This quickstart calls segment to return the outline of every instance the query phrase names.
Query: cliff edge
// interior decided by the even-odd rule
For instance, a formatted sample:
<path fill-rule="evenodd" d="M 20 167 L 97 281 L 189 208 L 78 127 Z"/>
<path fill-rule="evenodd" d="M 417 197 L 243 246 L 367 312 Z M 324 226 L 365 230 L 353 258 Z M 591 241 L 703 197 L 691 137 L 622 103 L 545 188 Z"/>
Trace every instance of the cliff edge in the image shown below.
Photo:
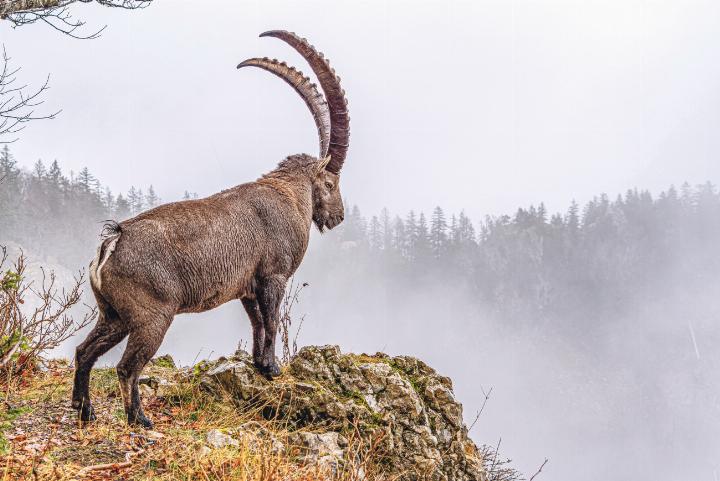
<path fill-rule="evenodd" d="M 69 404 L 73 368 L 65 361 L 52 361 L 46 368 L 26 376 L 9 391 L 0 426 L 0 452 L 8 479 L 40 479 L 79 480 L 83 479 L 164 480 L 180 479 L 321 481 L 325 480 L 486 481 L 489 463 L 468 436 L 462 417 L 462 407 L 455 399 L 450 381 L 416 358 L 401 356 L 343 354 L 337 346 L 303 347 L 283 369 L 282 375 L 270 382 L 255 371 L 250 355 L 240 349 L 233 357 L 201 362 L 193 367 L 176 368 L 169 355 L 154 359 L 141 378 L 141 391 L 146 412 L 155 422 L 155 432 L 126 426 L 114 368 L 94 369 L 91 392 L 98 420 L 90 425 L 81 426 Z"/>
<path fill-rule="evenodd" d="M 258 409 L 265 419 L 284 422 L 298 433 L 296 444 L 308 447 L 309 454 L 334 470 L 341 469 L 343 460 L 352 455 L 347 449 L 352 437 L 360 443 L 354 449 L 372 457 L 375 464 L 385 467 L 383 474 L 409 480 L 424 479 L 435 481 L 485 481 L 481 454 L 468 436 L 462 417 L 462 406 L 454 398 L 451 380 L 438 374 L 420 360 L 407 356 L 390 357 L 381 353 L 374 355 L 342 354 L 337 346 L 304 347 L 293 358 L 280 378 L 268 381 L 255 373 L 250 355 L 240 350 L 232 359 L 222 359 L 207 367 L 201 382 L 208 391 L 226 393 L 232 396 L 242 409 Z"/>

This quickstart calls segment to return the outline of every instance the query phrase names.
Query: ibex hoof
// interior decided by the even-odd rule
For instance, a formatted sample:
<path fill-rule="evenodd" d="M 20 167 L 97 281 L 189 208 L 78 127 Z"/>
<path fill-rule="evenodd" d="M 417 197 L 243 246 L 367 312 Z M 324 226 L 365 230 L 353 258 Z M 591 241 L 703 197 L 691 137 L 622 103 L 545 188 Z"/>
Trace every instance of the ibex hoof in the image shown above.
<path fill-rule="evenodd" d="M 79 411 L 79 417 L 82 422 L 92 422 L 97 419 L 92 406 L 88 404 L 83 404 Z"/>
<path fill-rule="evenodd" d="M 269 380 L 271 380 L 276 377 L 280 376 L 281 372 L 279 366 L 275 362 L 269 366 L 262 366 L 258 367 L 259 372 Z"/>
<path fill-rule="evenodd" d="M 138 414 L 134 419 L 129 419 L 128 423 L 135 426 L 139 426 L 149 430 L 153 429 L 154 425 L 151 420 L 142 414 Z"/>

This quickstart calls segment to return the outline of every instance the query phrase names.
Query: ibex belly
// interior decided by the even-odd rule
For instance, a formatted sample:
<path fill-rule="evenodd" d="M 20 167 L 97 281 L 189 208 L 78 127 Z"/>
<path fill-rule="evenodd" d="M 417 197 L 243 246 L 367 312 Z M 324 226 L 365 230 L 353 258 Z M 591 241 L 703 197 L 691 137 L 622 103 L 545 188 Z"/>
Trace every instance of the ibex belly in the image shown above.
<path fill-rule="evenodd" d="M 181 313 L 196 313 L 210 310 L 230 301 L 254 296 L 252 278 L 246 277 L 242 279 L 235 279 L 231 281 L 211 281 L 202 286 L 196 286 L 193 294 L 189 295 L 185 305 L 183 305 L 179 311 Z"/>

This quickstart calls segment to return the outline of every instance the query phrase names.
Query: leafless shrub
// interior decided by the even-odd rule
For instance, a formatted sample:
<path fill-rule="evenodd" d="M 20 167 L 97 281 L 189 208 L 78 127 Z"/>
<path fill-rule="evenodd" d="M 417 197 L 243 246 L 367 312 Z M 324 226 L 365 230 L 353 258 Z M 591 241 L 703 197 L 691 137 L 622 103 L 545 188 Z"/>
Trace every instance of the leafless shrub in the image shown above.
<path fill-rule="evenodd" d="M 522 481 L 526 479 L 521 473 L 510 466 L 511 460 L 501 458 L 499 454 L 500 440 L 496 446 L 484 445 L 480 447 L 480 452 L 482 456 L 484 465 L 487 475 L 488 481 Z"/>
<path fill-rule="evenodd" d="M 69 8 L 72 3 L 89 3 L 93 0 L 0 0 L 0 19 L 10 21 L 15 27 L 39 22 L 44 23 L 64 34 L 78 39 L 91 39 L 99 37 L 105 26 L 88 34 L 82 33 L 82 29 L 86 26 L 86 22 L 73 16 Z M 147 7 L 153 0 L 94 0 L 102 6 L 127 9 L 135 9 Z"/>
<path fill-rule="evenodd" d="M 300 284 L 295 282 L 294 277 L 286 290 L 280 310 L 279 327 L 282 339 L 283 350 L 282 359 L 282 364 L 287 364 L 290 360 L 298 351 L 297 340 L 304 320 L 304 316 L 300 317 L 297 329 L 291 343 L 290 336 L 290 329 L 292 325 L 292 319 L 291 312 L 294 305 L 298 303 L 300 294 L 303 289 L 308 286 L 308 282 Z"/>
<path fill-rule="evenodd" d="M 25 128 L 27 122 L 42 119 L 53 119 L 59 112 L 48 114 L 37 114 L 34 109 L 43 103 L 42 96 L 49 87 L 49 75 L 38 89 L 30 89 L 24 84 L 18 84 L 17 75 L 21 68 L 11 68 L 10 59 L 3 45 L 0 72 L 0 143 L 9 143 L 18 139 L 3 140 L 4 136 L 14 134 Z"/>
<path fill-rule="evenodd" d="M 97 314 L 96 308 L 88 306 L 88 310 L 78 322 L 70 316 L 70 310 L 80 303 L 84 276 L 82 272 L 78 273 L 69 289 L 57 288 L 55 273 L 42 271 L 42 281 L 37 283 L 29 282 L 25 279 L 26 258 L 21 252 L 12 264 L 8 266 L 8 255 L 5 247 L 0 247 L 0 368 L 9 376 L 20 373 L 24 369 L 35 364 L 41 357 L 43 353 L 56 347 L 94 320 Z"/>

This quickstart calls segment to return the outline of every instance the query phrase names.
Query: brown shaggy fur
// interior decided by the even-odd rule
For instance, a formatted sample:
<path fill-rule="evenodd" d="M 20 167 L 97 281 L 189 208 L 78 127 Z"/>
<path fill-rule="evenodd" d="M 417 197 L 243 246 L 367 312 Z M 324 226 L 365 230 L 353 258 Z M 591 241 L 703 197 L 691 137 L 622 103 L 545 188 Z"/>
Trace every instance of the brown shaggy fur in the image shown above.
<path fill-rule="evenodd" d="M 307 249 L 311 226 L 314 222 L 318 229 L 332 228 L 342 222 L 344 213 L 337 175 L 326 170 L 328 159 L 319 160 L 307 155 L 295 155 L 283 160 L 276 169 L 256 181 L 240 185 L 203 199 L 178 202 L 162 205 L 128 220 L 107 227 L 106 235 L 90 268 L 91 285 L 100 310 L 99 321 L 76 351 L 76 369 L 72 402 L 85 422 L 94 419 L 89 393 L 90 371 L 97 359 L 128 335 L 128 345 L 117 367 L 128 422 L 150 427 L 152 423 L 143 415 L 138 388 L 138 375 L 158 349 L 175 315 L 179 313 L 203 312 L 235 299 L 242 301 L 253 327 L 253 355 L 257 368 L 268 377 L 280 374 L 274 357 L 279 305 L 287 282 L 298 267 Z"/>

